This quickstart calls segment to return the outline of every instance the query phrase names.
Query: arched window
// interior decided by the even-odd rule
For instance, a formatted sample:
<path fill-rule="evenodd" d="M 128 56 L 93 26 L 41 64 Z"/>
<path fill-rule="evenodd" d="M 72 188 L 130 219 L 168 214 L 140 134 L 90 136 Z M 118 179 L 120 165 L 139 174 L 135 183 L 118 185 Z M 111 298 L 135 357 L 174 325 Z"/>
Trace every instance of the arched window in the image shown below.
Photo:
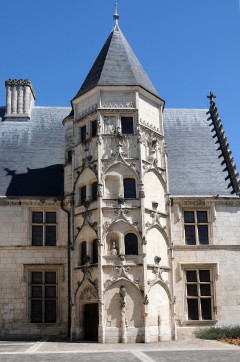
<path fill-rule="evenodd" d="M 125 255 L 138 255 L 138 239 L 136 235 L 132 233 L 127 233 L 129 234 L 126 234 L 124 239 L 125 247 Z"/>
<path fill-rule="evenodd" d="M 135 179 L 131 178 L 126 178 L 123 180 L 124 188 L 124 198 L 136 198 L 136 190 Z"/>
<path fill-rule="evenodd" d="M 92 244 L 92 263 L 94 264 L 98 263 L 98 239 L 95 239 Z"/>
<path fill-rule="evenodd" d="M 86 263 L 87 251 L 87 245 L 86 241 L 83 241 L 81 244 L 80 257 L 81 255 L 81 265 L 84 265 Z"/>

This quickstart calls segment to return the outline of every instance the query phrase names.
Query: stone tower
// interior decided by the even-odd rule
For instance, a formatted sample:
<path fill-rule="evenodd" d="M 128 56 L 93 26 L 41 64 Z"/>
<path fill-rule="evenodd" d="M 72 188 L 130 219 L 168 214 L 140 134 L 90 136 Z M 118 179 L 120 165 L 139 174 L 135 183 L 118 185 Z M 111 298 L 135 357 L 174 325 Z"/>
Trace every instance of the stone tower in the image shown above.
<path fill-rule="evenodd" d="M 115 25 L 79 91 L 72 101 L 72 113 L 64 120 L 65 132 L 65 153 L 66 157 L 65 176 L 65 198 L 70 200 L 69 214 L 71 219 L 70 268 L 70 278 L 72 305 L 72 338 L 79 340 L 97 340 L 102 343 L 106 342 L 150 342 L 171 339 L 173 334 L 172 323 L 172 303 L 171 248 L 169 237 L 167 165 L 162 120 L 164 101 L 160 98 L 118 26 L 118 12 L 114 13 Z"/>

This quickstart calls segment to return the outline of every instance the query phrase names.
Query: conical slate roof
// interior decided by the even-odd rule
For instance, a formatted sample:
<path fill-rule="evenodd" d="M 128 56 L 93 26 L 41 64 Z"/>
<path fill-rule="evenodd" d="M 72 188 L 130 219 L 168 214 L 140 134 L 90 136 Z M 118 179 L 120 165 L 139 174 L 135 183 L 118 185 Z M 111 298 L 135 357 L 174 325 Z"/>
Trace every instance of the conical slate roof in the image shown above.
<path fill-rule="evenodd" d="M 151 93 L 158 97 L 158 94 L 131 48 L 119 27 L 116 24 L 98 56 L 75 98 L 83 94 L 98 85 L 119 86 L 140 86 Z"/>

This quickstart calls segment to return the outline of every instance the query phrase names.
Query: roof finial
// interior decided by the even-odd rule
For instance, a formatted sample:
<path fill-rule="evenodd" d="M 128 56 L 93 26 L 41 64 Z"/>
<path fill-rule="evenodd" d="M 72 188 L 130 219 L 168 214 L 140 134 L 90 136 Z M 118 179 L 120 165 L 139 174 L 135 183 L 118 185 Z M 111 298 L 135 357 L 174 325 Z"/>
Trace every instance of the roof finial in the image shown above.
<path fill-rule="evenodd" d="M 118 2 L 116 2 L 115 5 L 115 12 L 113 16 L 113 17 L 115 21 L 115 26 L 118 26 L 119 15 L 118 12 Z"/>

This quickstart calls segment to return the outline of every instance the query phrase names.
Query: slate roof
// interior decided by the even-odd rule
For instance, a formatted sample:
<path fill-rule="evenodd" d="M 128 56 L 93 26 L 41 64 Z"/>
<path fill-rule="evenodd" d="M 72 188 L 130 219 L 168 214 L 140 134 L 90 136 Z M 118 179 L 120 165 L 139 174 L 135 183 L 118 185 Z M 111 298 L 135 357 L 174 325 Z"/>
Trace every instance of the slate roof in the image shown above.
<path fill-rule="evenodd" d="M 81 87 L 75 98 L 83 94 L 98 85 L 107 85 L 140 86 L 158 97 L 159 96 L 140 63 L 118 26 L 115 26 L 104 45 L 91 69 Z"/>
<path fill-rule="evenodd" d="M 0 196 L 19 196 L 32 197 L 51 196 L 55 197 L 63 195 L 64 135 L 63 119 L 69 114 L 71 108 L 39 107 L 33 108 L 30 120 L 1 120 L 5 112 L 3 106 L 0 110 Z M 164 124 L 166 143 L 168 155 L 169 184 L 171 195 L 186 196 L 214 196 L 219 195 L 232 197 L 233 189 L 230 183 L 229 172 L 223 157 L 212 123 L 208 121 L 207 109 L 164 109 Z"/>
<path fill-rule="evenodd" d="M 216 136 L 216 132 L 211 121 L 208 121 L 209 116 L 207 109 L 165 109 L 164 114 L 164 126 L 168 158 L 169 184 L 171 195 L 184 195 L 215 196 L 219 195 L 226 196 L 230 196 L 234 194 L 229 175 L 229 172 L 223 157 L 222 151 L 219 147 L 218 139 Z"/>
<path fill-rule="evenodd" d="M 5 107 L 0 107 L 0 196 L 62 196 L 64 186 L 63 179 L 64 149 L 64 128 L 62 124 L 63 119 L 69 114 L 70 108 L 42 107 L 35 107 L 33 108 L 30 120 L 1 120 L 5 112 Z"/>

